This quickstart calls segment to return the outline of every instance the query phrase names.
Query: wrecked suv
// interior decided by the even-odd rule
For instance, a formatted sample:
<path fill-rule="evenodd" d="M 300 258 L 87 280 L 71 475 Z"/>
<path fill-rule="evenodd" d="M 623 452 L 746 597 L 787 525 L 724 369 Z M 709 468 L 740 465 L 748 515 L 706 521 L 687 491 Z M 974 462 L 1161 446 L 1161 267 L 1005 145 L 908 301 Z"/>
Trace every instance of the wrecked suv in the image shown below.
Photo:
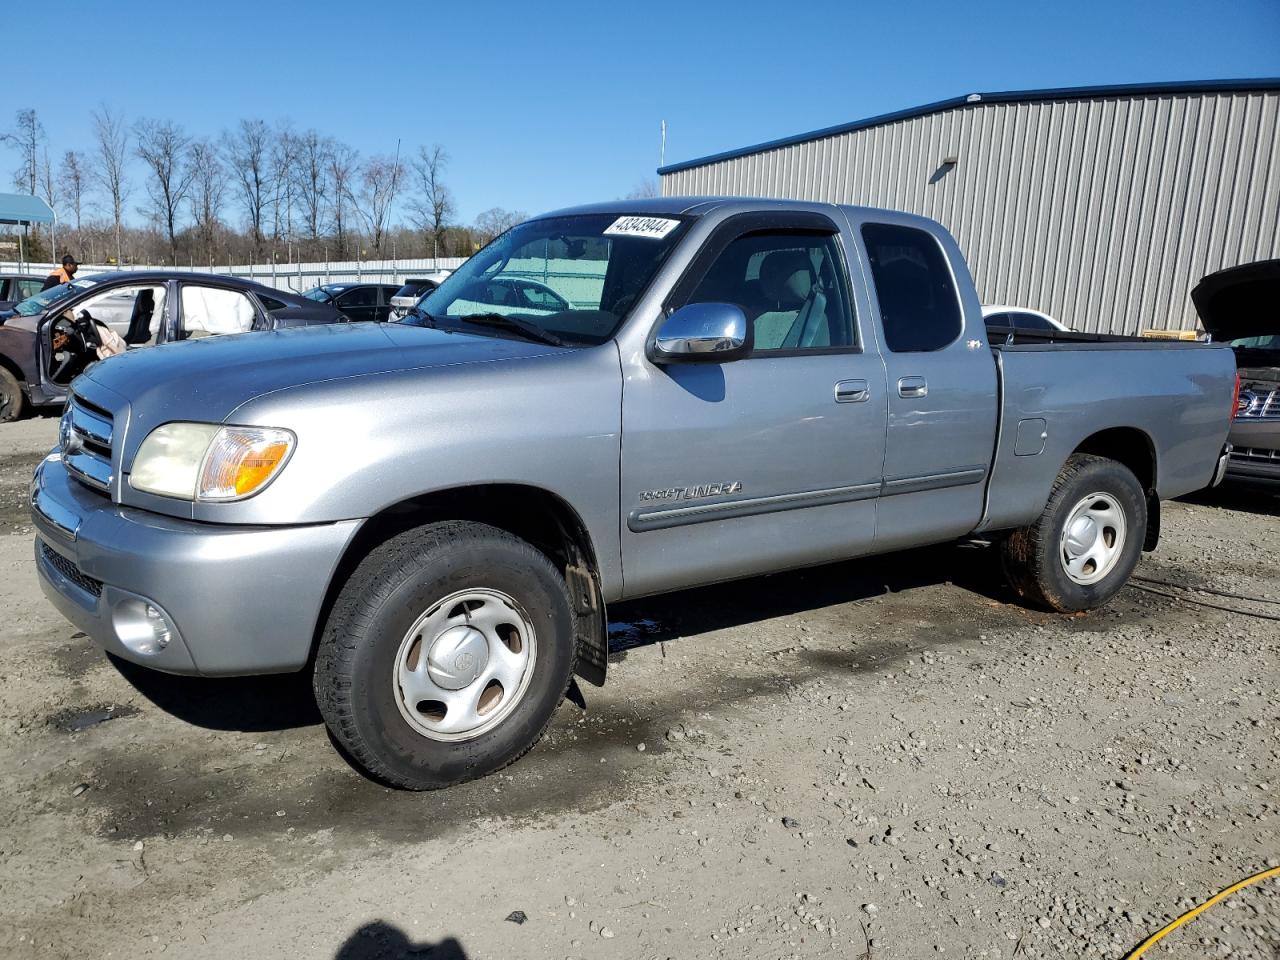
<path fill-rule="evenodd" d="M 317 704 L 338 744 L 376 779 L 404 788 L 436 788 L 485 774 L 517 759 L 538 741 L 576 674 L 595 685 L 606 678 L 606 603 L 704 584 L 975 535 L 998 541 L 1010 581 L 1028 603 L 1058 611 L 1085 610 L 1108 602 L 1158 536 L 1160 501 L 1211 484 L 1221 473 L 1236 371 L 1227 347 L 988 327 L 955 240 L 936 222 L 895 212 L 813 203 L 668 198 L 571 209 L 520 223 L 472 257 L 399 324 L 361 323 L 167 345 L 102 361 L 73 383 L 57 449 L 41 464 L 31 485 L 36 557 L 42 589 L 64 615 L 113 655 L 166 672 L 209 676 L 311 670 Z M 499 301 L 492 291 L 535 280 L 555 297 Z"/>

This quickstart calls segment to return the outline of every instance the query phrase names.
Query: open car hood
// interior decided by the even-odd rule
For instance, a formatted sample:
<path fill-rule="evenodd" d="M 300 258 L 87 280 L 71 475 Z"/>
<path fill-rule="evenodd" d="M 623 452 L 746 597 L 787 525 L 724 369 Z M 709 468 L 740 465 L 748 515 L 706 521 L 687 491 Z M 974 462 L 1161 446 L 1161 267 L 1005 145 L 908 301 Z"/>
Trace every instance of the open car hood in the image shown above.
<path fill-rule="evenodd" d="M 1247 337 L 1266 336 L 1280 333 L 1280 258 L 1227 268 L 1204 277 L 1190 293 L 1204 327 L 1216 341 L 1230 341 Z"/>

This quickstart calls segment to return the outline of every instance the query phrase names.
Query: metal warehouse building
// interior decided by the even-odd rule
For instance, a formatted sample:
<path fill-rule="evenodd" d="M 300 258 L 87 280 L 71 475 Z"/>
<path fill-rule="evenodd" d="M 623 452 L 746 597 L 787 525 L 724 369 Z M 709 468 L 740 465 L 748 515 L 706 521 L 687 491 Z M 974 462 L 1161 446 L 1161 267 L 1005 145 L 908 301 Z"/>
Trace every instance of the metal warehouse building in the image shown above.
<path fill-rule="evenodd" d="M 889 207 L 934 217 L 952 230 L 973 269 L 982 301 L 1040 308 L 1078 330 L 1132 334 L 1144 329 L 1194 329 L 1198 321 L 1188 293 L 1203 275 L 1222 267 L 1280 256 L 1280 79 L 1212 81 L 974 94 L 660 168 L 662 194 L 768 196 Z"/>

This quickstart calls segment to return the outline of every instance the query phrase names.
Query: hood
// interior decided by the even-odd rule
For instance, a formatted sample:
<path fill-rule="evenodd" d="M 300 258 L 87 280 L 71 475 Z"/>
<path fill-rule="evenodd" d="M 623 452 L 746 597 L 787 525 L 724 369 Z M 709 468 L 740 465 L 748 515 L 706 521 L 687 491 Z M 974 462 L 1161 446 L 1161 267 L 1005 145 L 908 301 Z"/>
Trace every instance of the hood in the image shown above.
<path fill-rule="evenodd" d="M 523 358 L 555 352 L 558 348 L 519 340 L 397 325 L 359 323 L 315 326 L 207 338 L 140 349 L 94 364 L 84 377 L 126 399 L 135 413 L 154 423 L 183 419 L 221 421 L 242 403 L 275 391 L 317 382 L 420 368 Z"/>
<path fill-rule="evenodd" d="M 1225 269 L 1204 277 L 1190 293 L 1204 327 L 1216 341 L 1229 341 L 1249 337 L 1266 336 L 1280 333 L 1280 258 Z"/>

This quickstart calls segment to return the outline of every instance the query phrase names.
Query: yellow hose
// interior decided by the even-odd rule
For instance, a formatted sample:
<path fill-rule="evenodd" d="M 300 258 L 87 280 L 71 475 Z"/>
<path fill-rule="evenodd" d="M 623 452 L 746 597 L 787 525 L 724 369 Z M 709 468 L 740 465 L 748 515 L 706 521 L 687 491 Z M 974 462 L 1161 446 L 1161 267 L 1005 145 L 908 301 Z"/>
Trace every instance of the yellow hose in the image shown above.
<path fill-rule="evenodd" d="M 1196 917 L 1226 897 L 1254 883 L 1273 877 L 1280 876 L 1280 866 L 1263 871 L 1246 878 L 1222 890 L 1203 903 L 1191 909 L 1147 938 L 1131 952 L 1125 955 L 1124 960 L 1138 960 L 1148 949 L 1170 933 Z"/>

